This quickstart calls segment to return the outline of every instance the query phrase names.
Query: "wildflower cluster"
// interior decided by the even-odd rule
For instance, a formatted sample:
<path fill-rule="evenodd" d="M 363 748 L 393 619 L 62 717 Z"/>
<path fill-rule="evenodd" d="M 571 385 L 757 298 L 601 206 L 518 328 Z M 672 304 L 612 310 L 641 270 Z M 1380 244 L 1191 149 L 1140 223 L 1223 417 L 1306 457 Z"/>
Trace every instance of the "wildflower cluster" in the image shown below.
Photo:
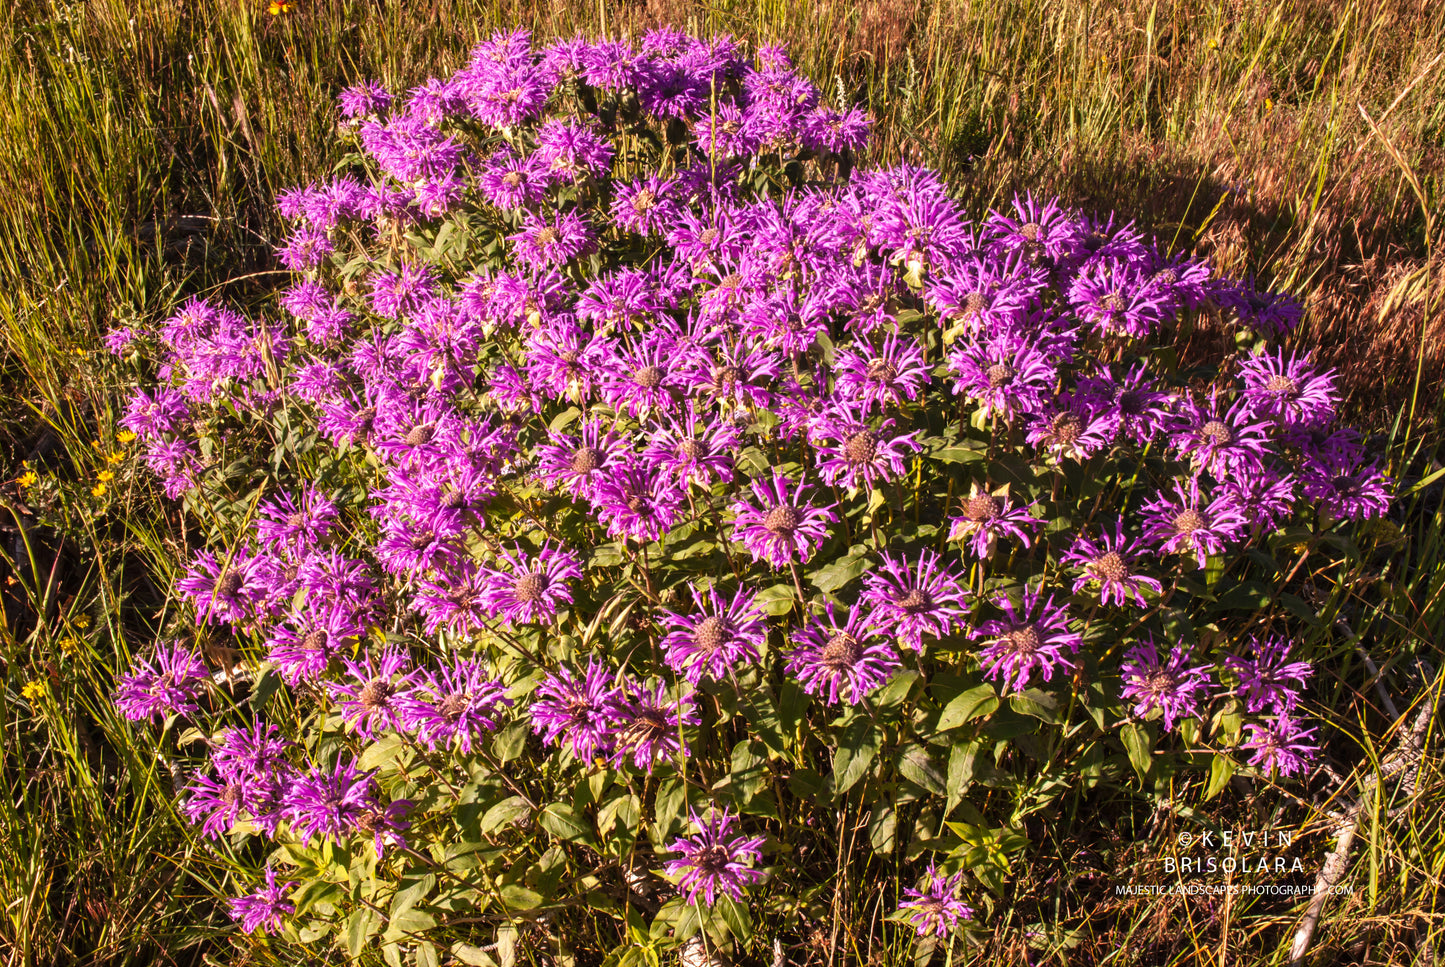
<path fill-rule="evenodd" d="M 898 837 L 932 836 L 955 803 L 934 762 L 987 737 L 1043 727 L 1015 710 L 1065 698 L 1163 730 L 1208 729 L 1265 773 L 1300 775 L 1320 750 L 1304 720 L 1309 667 L 1283 631 L 1257 632 L 1219 608 L 1218 575 L 1306 519 L 1317 532 L 1384 511 L 1388 486 L 1356 432 L 1336 426 L 1334 378 L 1305 357 L 1268 348 L 1299 316 L 1293 302 L 1214 275 L 1206 262 L 1163 251 L 1134 227 L 1027 196 L 971 221 L 936 174 L 919 166 L 858 167 L 870 121 L 858 109 L 828 105 L 781 51 L 655 30 L 636 42 L 575 40 L 537 46 L 521 32 L 483 42 L 462 70 L 399 95 L 372 83 L 343 92 L 339 106 L 360 157 L 354 171 L 283 193 L 279 207 L 294 227 L 277 256 L 297 277 L 265 320 L 194 298 L 153 330 L 123 333 L 156 361 L 124 417 L 168 496 L 246 509 L 189 562 L 178 585 L 200 634 L 233 634 L 250 668 L 249 721 L 225 723 L 205 663 L 185 644 L 169 644 L 122 679 L 115 701 L 134 720 L 180 715 L 208 735 L 210 751 L 181 791 L 182 809 L 206 836 L 275 844 L 231 910 L 246 928 L 394 947 L 410 936 L 367 912 L 391 902 L 394 921 L 458 933 L 580 894 L 625 922 L 641 879 L 671 881 L 651 934 L 681 942 L 700 929 L 741 942 L 744 921 L 821 874 L 778 857 L 781 837 L 837 849 L 826 829 L 781 821 L 799 802 L 906 795 L 919 805 Z M 1151 350 L 1186 318 L 1239 327 L 1258 349 L 1222 363 L 1209 385 L 1187 383 Z M 920 934 L 947 935 L 975 912 L 958 897 L 969 875 L 961 840 L 932 838 L 951 873 L 932 867 L 898 907 Z M 1201 647 L 1192 628 L 1206 625 L 1239 648 Z"/>

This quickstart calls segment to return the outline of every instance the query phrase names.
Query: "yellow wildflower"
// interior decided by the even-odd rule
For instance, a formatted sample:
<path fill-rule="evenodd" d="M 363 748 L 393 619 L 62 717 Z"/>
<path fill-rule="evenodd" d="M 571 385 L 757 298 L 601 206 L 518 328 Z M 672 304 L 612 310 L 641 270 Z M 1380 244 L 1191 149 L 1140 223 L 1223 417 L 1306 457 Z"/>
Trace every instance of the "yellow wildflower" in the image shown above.
<path fill-rule="evenodd" d="M 107 469 L 99 472 L 98 477 L 99 481 L 106 482 L 112 480 L 114 477 L 114 473 Z"/>
<path fill-rule="evenodd" d="M 18 478 L 17 483 L 22 487 L 28 487 L 33 485 L 38 479 L 37 474 L 32 470 L 27 470 L 22 476 Z"/>
<path fill-rule="evenodd" d="M 98 497 L 103 495 L 106 491 L 106 484 L 102 482 L 96 484 L 91 491 L 92 495 Z"/>
<path fill-rule="evenodd" d="M 45 685 L 41 682 L 36 680 L 27 683 L 22 689 L 22 694 L 27 700 L 34 701 L 38 699 L 45 694 Z"/>
<path fill-rule="evenodd" d="M 73 655 L 78 654 L 80 650 L 80 641 L 74 637 L 68 636 L 61 639 L 59 643 L 62 650 L 68 654 Z"/>
<path fill-rule="evenodd" d="M 111 464 L 118 464 L 124 460 L 124 455 L 118 451 L 114 451 L 107 455 L 107 462 Z"/>
<path fill-rule="evenodd" d="M 116 441 L 122 444 L 128 444 L 136 438 L 135 432 L 128 430 L 123 430 L 116 434 Z"/>
<path fill-rule="evenodd" d="M 288 12 L 291 8 L 291 3 L 287 0 L 270 0 L 267 10 L 268 14 L 274 16 Z"/>
<path fill-rule="evenodd" d="M 82 613 L 74 617 L 71 622 L 77 628 L 83 630 L 91 626 L 92 620 L 90 615 Z"/>

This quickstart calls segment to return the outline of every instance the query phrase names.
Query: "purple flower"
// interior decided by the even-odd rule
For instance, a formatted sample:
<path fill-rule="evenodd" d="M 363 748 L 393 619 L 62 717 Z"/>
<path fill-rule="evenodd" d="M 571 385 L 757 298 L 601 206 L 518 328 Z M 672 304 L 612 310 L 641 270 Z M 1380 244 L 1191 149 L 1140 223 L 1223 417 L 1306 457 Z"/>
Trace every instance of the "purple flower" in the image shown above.
<path fill-rule="evenodd" d="M 1250 642 L 1254 654 L 1250 660 L 1234 656 L 1226 656 L 1225 663 L 1239 678 L 1234 694 L 1244 698 L 1247 712 L 1254 714 L 1267 710 L 1276 715 L 1286 715 L 1292 712 L 1300 699 L 1300 691 L 1314 670 L 1308 661 L 1288 662 L 1291 640 L 1281 637 L 1251 637 Z"/>
<path fill-rule="evenodd" d="M 643 456 L 659 475 L 680 487 L 695 485 L 706 491 L 717 481 L 731 482 L 734 478 L 731 453 L 741 444 L 737 428 L 728 423 L 701 419 L 690 402 L 682 419 L 673 418 L 653 432 Z"/>
<path fill-rule="evenodd" d="M 551 444 L 537 447 L 537 472 L 548 487 L 564 486 L 575 498 L 595 499 L 599 482 L 610 474 L 620 472 L 628 465 L 631 455 L 621 435 L 603 429 L 600 420 L 588 420 L 582 424 L 580 439 L 557 433 L 550 433 Z"/>
<path fill-rule="evenodd" d="M 805 693 L 821 697 L 828 705 L 860 703 L 866 695 L 887 682 L 900 665 L 897 653 L 885 637 L 876 637 L 879 631 L 859 608 L 852 609 L 843 625 L 839 625 L 831 602 L 826 602 L 826 622 L 815 615 L 792 637 L 797 647 L 787 655 L 787 669 L 802 685 Z"/>
<path fill-rule="evenodd" d="M 392 105 L 393 98 L 379 81 L 362 82 L 347 88 L 340 93 L 337 98 L 340 112 L 344 117 L 352 119 L 369 116 L 379 116 Z"/>
<path fill-rule="evenodd" d="M 196 700 L 204 693 L 210 677 L 205 665 L 190 649 L 177 644 L 159 647 L 152 662 L 143 660 L 136 663 L 130 673 L 119 678 L 113 699 L 117 709 L 128 720 L 136 721 L 173 714 L 192 716 L 200 712 Z"/>
<path fill-rule="evenodd" d="M 418 735 L 419 740 L 430 749 L 453 749 L 470 754 L 479 737 L 498 728 L 496 716 L 500 708 L 513 704 L 504 695 L 505 689 L 501 682 L 491 678 L 480 661 L 472 659 L 458 659 L 453 664 L 444 666 L 436 673 L 418 673 L 413 686 L 400 700 L 399 716 L 402 729 Z"/>
<path fill-rule="evenodd" d="M 1171 649 L 1168 660 L 1161 662 L 1155 642 L 1151 638 L 1132 646 L 1128 653 L 1129 660 L 1120 667 L 1123 680 L 1122 697 L 1136 701 L 1132 713 L 1141 718 L 1157 708 L 1162 710 L 1164 728 L 1171 731 L 1179 718 L 1200 718 L 1200 701 L 1208 698 L 1212 682 L 1210 665 L 1190 666 L 1188 650 L 1178 646 Z"/>
<path fill-rule="evenodd" d="M 963 500 L 962 515 L 950 521 L 949 540 L 964 540 L 966 549 L 978 560 L 987 560 L 993 556 L 998 538 L 1006 535 L 1018 540 L 1026 547 L 1031 547 L 1033 534 L 1043 525 L 1043 521 L 1032 516 L 1029 507 L 1013 507 L 1007 484 L 991 492 L 981 489 L 975 481 L 970 487 L 970 495 Z"/>
<path fill-rule="evenodd" d="M 260 777 L 224 777 L 219 780 L 198 774 L 184 791 L 180 806 L 190 823 L 198 823 L 201 834 L 217 840 L 232 832 L 244 815 L 253 812 L 250 802 L 254 790 L 263 794 Z"/>
<path fill-rule="evenodd" d="M 284 738 L 276 726 L 256 718 L 251 727 L 233 727 L 222 730 L 212 744 L 211 759 L 222 778 L 235 779 L 284 776 L 290 769 L 284 754 L 294 745 Z"/>
<path fill-rule="evenodd" d="M 658 540 L 672 528 L 685 495 L 664 481 L 656 479 L 641 467 L 624 467 L 600 481 L 593 492 L 593 502 L 610 535 L 616 539 L 630 538 L 640 544 Z"/>
<path fill-rule="evenodd" d="M 302 489 L 299 502 L 283 492 L 276 500 L 261 504 L 255 527 L 258 536 L 263 543 L 282 546 L 289 554 L 299 556 L 324 540 L 337 520 L 338 513 L 336 504 L 315 487 L 307 486 Z"/>
<path fill-rule="evenodd" d="M 1077 653 L 1082 643 L 1082 635 L 1068 631 L 1068 613 L 1066 608 L 1038 590 L 1024 587 L 1021 609 L 1016 610 L 1011 599 L 1003 594 L 991 602 L 1004 611 L 1007 617 L 981 623 L 975 631 L 976 639 L 988 642 L 979 655 L 987 677 L 1000 680 L 999 684 L 1007 692 L 1023 691 L 1029 684 L 1035 672 L 1041 672 L 1043 681 L 1051 681 L 1057 668 L 1074 669 L 1075 665 L 1063 652 Z"/>
<path fill-rule="evenodd" d="M 671 761 L 680 753 L 685 756 L 687 749 L 682 737 L 683 725 L 698 725 L 701 721 L 692 695 L 684 695 L 675 700 L 668 699 L 665 684 L 657 681 L 651 688 L 642 689 L 636 698 L 620 699 L 617 708 L 618 718 L 614 735 L 616 743 L 611 759 L 612 768 L 619 768 L 629 760 L 634 767 L 650 774 L 656 766 Z"/>
<path fill-rule="evenodd" d="M 675 346 L 665 338 L 651 338 L 641 345 L 617 354 L 605 374 L 602 392 L 606 402 L 620 412 L 625 409 L 632 416 L 672 409 L 676 403 L 675 391 L 684 386 L 685 378 Z"/>
<path fill-rule="evenodd" d="M 1115 430 L 1115 424 L 1106 416 L 1100 416 L 1091 399 L 1079 394 L 1070 394 L 1056 400 L 1044 411 L 1034 415 L 1026 435 L 1026 441 L 1057 461 L 1068 459 L 1082 461 L 1109 446 Z"/>
<path fill-rule="evenodd" d="M 338 761 L 329 772 L 323 768 L 297 778 L 287 793 L 284 804 L 289 825 L 301 841 L 308 844 L 316 835 L 328 839 L 340 839 L 357 828 L 361 816 L 373 806 L 372 772 L 359 772 L 356 759 Z"/>
<path fill-rule="evenodd" d="M 832 407 L 814 423 L 809 439 L 817 448 L 816 465 L 819 475 L 829 484 L 853 488 L 877 488 L 881 483 L 903 477 L 907 471 L 905 460 L 909 454 L 921 450 L 920 446 L 914 439 L 916 431 L 897 436 L 892 435 L 893 420 L 885 420 L 875 428 L 862 421 L 857 415 L 841 407 Z"/>
<path fill-rule="evenodd" d="M 899 905 L 899 912 L 907 911 L 906 921 L 915 928 L 918 937 L 947 937 L 960 921 L 973 918 L 974 910 L 962 902 L 958 896 L 965 874 L 961 872 L 948 876 L 937 871 L 931 863 L 922 889 L 905 888 L 905 898 Z"/>
<path fill-rule="evenodd" d="M 435 281 L 428 267 L 403 264 L 398 271 L 393 273 L 381 273 L 370 279 L 370 304 L 373 312 L 384 318 L 394 319 L 413 313 L 435 295 Z"/>
<path fill-rule="evenodd" d="M 694 586 L 691 591 L 697 613 L 685 616 L 663 611 L 660 622 L 673 630 L 661 641 L 667 664 L 695 686 L 703 679 L 724 680 L 739 663 L 757 661 L 767 638 L 766 618 L 754 606 L 755 594 L 740 586 L 729 603 L 720 597 L 714 587 L 701 594 Z"/>
<path fill-rule="evenodd" d="M 1006 215 L 992 211 L 983 228 L 997 251 L 1012 253 L 1019 253 L 1031 262 L 1037 263 L 1046 259 L 1067 260 L 1074 258 L 1083 251 L 1081 234 L 1075 222 L 1055 201 L 1039 202 L 1030 193 L 1022 198 L 1016 196 L 1013 201 L 1013 215 Z"/>
<path fill-rule="evenodd" d="M 611 210 L 613 220 L 620 226 L 643 235 L 659 234 L 670 228 L 677 219 L 681 207 L 672 195 L 676 184 L 675 179 L 665 179 L 652 175 L 638 181 L 617 186 Z"/>
<path fill-rule="evenodd" d="M 400 708 L 414 676 L 409 674 L 410 660 L 405 651 L 400 646 L 384 649 L 380 655 L 367 654 L 363 662 L 342 659 L 348 679 L 341 682 L 326 682 L 325 687 L 332 701 L 336 702 L 345 724 L 364 739 L 373 740 L 379 732 L 398 729 L 401 725 Z"/>
<path fill-rule="evenodd" d="M 567 585 L 569 581 L 581 578 L 582 574 L 578 559 L 571 552 L 545 544 L 534 559 L 527 558 L 519 548 L 498 552 L 498 563 L 506 567 L 488 571 L 487 605 L 508 625 L 517 625 L 529 622 L 551 623 L 556 617 L 559 606 L 572 603 L 572 595 Z"/>
<path fill-rule="evenodd" d="M 278 259 L 287 269 L 296 272 L 302 272 L 319 267 L 327 256 L 334 252 L 334 246 L 323 231 L 304 226 L 296 229 L 276 251 Z"/>
<path fill-rule="evenodd" d="M 880 566 L 868 572 L 859 605 L 870 607 L 869 627 L 896 639 L 905 646 L 921 653 L 924 635 L 943 639 L 961 627 L 967 612 L 964 585 L 937 553 L 924 548 L 913 562 L 886 552 L 882 554 Z"/>
<path fill-rule="evenodd" d="M 1203 405 L 1192 396 L 1186 398 L 1168 428 L 1171 446 L 1179 456 L 1189 458 L 1196 471 L 1203 469 L 1222 482 L 1238 472 L 1251 472 L 1260 469 L 1268 448 L 1267 423 L 1257 420 L 1248 399 L 1240 398 L 1226 411 L 1222 411 L 1216 387 L 1207 405 Z"/>
<path fill-rule="evenodd" d="M 615 744 L 617 723 L 625 720 L 625 700 L 621 691 L 610 684 L 614 672 L 597 658 L 591 658 L 581 678 L 567 666 L 545 677 L 536 690 L 536 697 L 529 710 L 534 732 L 540 733 L 546 743 L 556 745 L 566 737 L 576 758 L 590 765 L 597 756 L 610 754 Z"/>
<path fill-rule="evenodd" d="M 472 635 L 487 627 L 487 619 L 492 616 L 487 603 L 490 587 L 490 575 L 481 569 L 469 558 L 463 558 L 458 565 L 438 573 L 435 580 L 422 579 L 410 606 L 425 616 L 425 631 L 429 636 L 444 628 L 454 635 L 467 636 Z"/>
<path fill-rule="evenodd" d="M 1308 742 L 1317 729 L 1303 729 L 1297 721 L 1285 715 L 1278 715 L 1262 724 L 1246 723 L 1244 727 L 1254 733 L 1242 743 L 1242 748 L 1253 752 L 1248 764 L 1258 766 L 1267 773 L 1277 768 L 1280 775 L 1290 776 L 1304 773 L 1318 754 L 1319 747 Z"/>
<path fill-rule="evenodd" d="M 1164 320 L 1166 308 L 1161 290 L 1151 284 L 1139 266 L 1127 262 L 1101 261 L 1086 264 L 1069 287 L 1068 297 L 1074 311 L 1102 334 L 1120 334 L 1137 339 L 1146 338 L 1156 330 Z"/>
<path fill-rule="evenodd" d="M 415 804 L 409 800 L 395 800 L 384 807 L 374 804 L 361 813 L 357 821 L 357 831 L 363 835 L 371 834 L 376 857 L 381 858 L 387 846 L 396 846 L 405 849 L 407 844 L 401 833 L 410 827 L 410 823 L 405 817 Z"/>
<path fill-rule="evenodd" d="M 1145 515 L 1145 537 L 1153 541 L 1159 553 L 1194 554 L 1199 567 L 1205 567 L 1208 555 L 1222 553 L 1226 543 L 1239 539 L 1247 522 L 1227 492 L 1208 500 L 1201 494 L 1198 478 L 1190 478 L 1187 491 L 1179 479 L 1172 480 L 1173 497 L 1166 491 L 1160 491 L 1154 500 L 1144 505 L 1142 510 Z"/>
<path fill-rule="evenodd" d="M 133 432 L 143 440 L 150 441 L 180 432 L 189 423 L 191 416 L 189 407 L 183 395 L 177 390 L 164 386 L 157 386 L 152 394 L 138 389 L 128 403 L 126 412 L 120 422 L 122 427 Z"/>
<path fill-rule="evenodd" d="M 1000 412 L 1007 420 L 1017 413 L 1030 411 L 1042 405 L 1051 393 L 1058 376 L 1057 368 L 1034 341 L 1008 330 L 989 333 L 985 339 L 968 339 L 948 357 L 949 370 L 958 376 L 952 391 L 978 401 L 985 416 Z"/>
<path fill-rule="evenodd" d="M 875 407 L 881 410 L 917 399 L 922 386 L 930 382 L 929 372 L 924 360 L 922 349 L 914 338 L 893 331 L 887 335 L 880 350 L 874 350 L 865 343 L 860 353 L 841 347 L 835 353 L 836 392 L 847 402 L 859 404 L 865 415 Z"/>
<path fill-rule="evenodd" d="M 1075 581 L 1072 591 L 1077 594 L 1090 584 L 1097 582 L 1100 603 L 1116 603 L 1122 607 L 1132 598 L 1141 606 L 1148 605 L 1142 589 L 1149 586 L 1157 595 L 1162 592 L 1161 581 L 1135 571 L 1135 559 L 1142 549 L 1142 542 L 1125 538 L 1123 528 L 1123 517 L 1116 520 L 1113 533 L 1103 529 L 1097 542 L 1080 530 L 1071 547 L 1062 557 L 1063 562 L 1081 567 L 1083 572 Z"/>
<path fill-rule="evenodd" d="M 503 148 L 486 160 L 478 178 L 478 188 L 485 197 L 499 208 L 507 211 L 533 206 L 545 198 L 551 178 L 544 160 L 536 156 L 522 157 L 509 148 Z"/>
<path fill-rule="evenodd" d="M 572 259 L 591 250 L 596 235 L 585 220 L 574 211 L 554 212 L 549 219 L 528 210 L 523 216 L 522 231 L 506 238 L 513 243 L 515 256 L 523 265 L 535 268 L 563 265 Z"/>
<path fill-rule="evenodd" d="M 1323 515 L 1338 518 L 1356 520 L 1381 516 L 1388 511 L 1391 500 L 1388 486 L 1389 478 L 1374 465 L 1365 466 L 1362 462 L 1353 463 L 1328 458 L 1307 460 L 1300 477 L 1303 495 L 1313 500 L 1318 511 Z"/>
<path fill-rule="evenodd" d="M 766 561 L 774 567 L 781 567 L 789 563 L 807 561 L 828 536 L 827 521 L 837 521 L 837 517 L 830 509 L 813 507 L 804 499 L 807 488 L 774 469 L 772 480 L 752 479 L 751 486 L 759 506 L 753 506 L 740 497 L 731 505 L 735 516 L 733 539 L 743 544 L 755 561 Z"/>
<path fill-rule="evenodd" d="M 560 119 L 552 119 L 543 123 L 536 133 L 538 147 L 535 158 L 547 171 L 571 181 L 584 174 L 599 177 L 608 172 L 614 153 L 612 146 L 593 132 L 579 125 Z"/>
<path fill-rule="evenodd" d="M 1239 373 L 1244 383 L 1243 397 L 1257 413 L 1270 417 L 1280 425 L 1326 426 L 1333 421 L 1339 397 L 1333 369 L 1321 372 L 1312 364 L 1308 352 L 1302 358 L 1293 353 L 1286 357 L 1283 350 L 1260 352 L 1240 362 Z"/>
<path fill-rule="evenodd" d="M 1147 446 L 1167 424 L 1172 398 L 1167 394 L 1156 390 L 1154 381 L 1148 377 L 1148 362 L 1140 362 L 1120 379 L 1106 371 L 1098 375 L 1079 377 L 1079 393 L 1093 402 L 1096 413 L 1113 425 L 1110 440 L 1121 432 L 1140 446 Z"/>
<path fill-rule="evenodd" d="M 352 652 L 355 642 L 365 635 L 366 630 L 359 614 L 342 604 L 331 607 L 303 607 L 292 612 L 282 624 L 276 626 L 267 642 L 268 650 L 266 659 L 276 666 L 283 679 L 293 686 L 304 680 L 316 680 L 330 668 L 332 659 Z"/>
<path fill-rule="evenodd" d="M 1285 294 L 1261 292 L 1250 281 L 1238 285 L 1224 284 L 1215 287 L 1214 298 L 1223 308 L 1232 309 L 1237 313 L 1240 324 L 1259 334 L 1272 338 L 1285 335 L 1297 327 L 1303 317 L 1303 306 Z"/>
<path fill-rule="evenodd" d="M 227 900 L 228 912 L 232 919 L 240 923 L 243 931 L 249 934 L 261 929 L 270 934 L 278 933 L 282 928 L 285 919 L 295 911 L 295 905 L 285 898 L 297 885 L 296 881 L 277 882 L 275 871 L 268 865 L 265 871 L 265 884 L 252 893 Z"/>
<path fill-rule="evenodd" d="M 763 839 L 729 835 L 738 821 L 725 809 L 719 813 L 715 810 L 706 822 L 689 810 L 691 824 L 700 831 L 698 836 L 680 837 L 667 846 L 670 851 L 682 854 L 681 858 L 668 861 L 664 869 L 668 876 L 679 877 L 678 886 L 688 904 L 696 903 L 700 898 L 711 908 L 718 895 L 725 894 L 735 900 L 741 900 L 748 885 L 765 879 L 765 873 L 750 867 L 762 857 Z"/>

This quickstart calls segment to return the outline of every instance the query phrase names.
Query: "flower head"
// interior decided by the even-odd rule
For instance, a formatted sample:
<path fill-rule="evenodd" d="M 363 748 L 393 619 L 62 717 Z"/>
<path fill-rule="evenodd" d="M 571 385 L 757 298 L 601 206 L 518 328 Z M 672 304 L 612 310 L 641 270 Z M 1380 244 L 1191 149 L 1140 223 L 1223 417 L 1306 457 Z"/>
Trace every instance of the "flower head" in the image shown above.
<path fill-rule="evenodd" d="M 774 567 L 781 567 L 789 563 L 807 561 L 828 536 L 827 522 L 836 522 L 838 518 L 828 507 L 816 507 L 804 498 L 808 488 L 775 470 L 771 480 L 755 479 L 750 482 L 758 503 L 757 507 L 740 498 L 732 506 L 735 516 L 733 538 L 744 545 L 755 561 L 766 561 Z"/>
<path fill-rule="evenodd" d="M 295 905 L 286 898 L 297 885 L 297 881 L 284 881 L 278 883 L 275 871 L 268 865 L 265 871 L 265 883 L 254 892 L 227 901 L 228 914 L 240 924 L 245 933 L 254 933 L 258 928 L 273 935 L 280 931 L 286 918 L 295 912 Z"/>
<path fill-rule="evenodd" d="M 854 608 L 841 625 L 835 615 L 832 603 L 826 603 L 826 620 L 814 615 L 793 638 L 797 647 L 787 655 L 787 669 L 802 685 L 806 693 L 820 697 L 830 705 L 859 703 L 866 695 L 887 682 L 900 665 L 897 653 L 885 637 L 880 636 L 861 608 Z"/>
<path fill-rule="evenodd" d="M 875 630 L 884 632 L 915 651 L 922 651 L 924 637 L 945 638 L 960 627 L 967 612 L 964 585 L 938 554 L 924 548 L 913 561 L 884 552 L 879 567 L 868 573 L 859 603 L 870 608 L 869 625 Z"/>
<path fill-rule="evenodd" d="M 678 885 L 688 903 L 695 903 L 701 898 L 710 908 L 718 896 L 725 894 L 735 900 L 742 900 L 746 886 L 766 878 L 763 872 L 752 868 L 751 864 L 761 859 L 764 839 L 730 835 L 738 820 L 725 809 L 720 812 L 715 811 L 706 822 L 690 812 L 691 823 L 700 831 L 697 836 L 678 838 L 668 845 L 669 850 L 682 854 L 681 858 L 669 861 L 665 866 L 666 875 L 680 877 Z"/>
<path fill-rule="evenodd" d="M 977 638 L 988 642 L 979 655 L 986 677 L 1000 680 L 1000 685 L 1007 691 L 1023 691 L 1036 672 L 1041 672 L 1044 681 L 1050 681 L 1058 668 L 1073 669 L 1075 665 L 1064 653 L 1077 653 L 1082 643 L 1082 635 L 1068 630 L 1068 611 L 1040 590 L 1025 587 L 1021 607 L 1017 609 L 1009 596 L 995 597 L 992 603 L 1005 612 L 1006 617 L 981 623 L 974 634 Z"/>
<path fill-rule="evenodd" d="M 940 873 L 931 863 L 922 889 L 905 888 L 905 899 L 899 904 L 899 912 L 906 912 L 905 920 L 915 928 L 919 937 L 946 937 L 963 920 L 972 918 L 974 910 L 962 902 L 958 895 L 965 874 L 961 872 L 949 876 Z"/>
<path fill-rule="evenodd" d="M 1199 717 L 1199 703 L 1209 695 L 1211 684 L 1210 666 L 1190 666 L 1188 649 L 1177 646 L 1172 648 L 1167 661 L 1161 661 L 1156 645 L 1151 638 L 1133 646 L 1129 652 L 1129 661 L 1122 666 L 1123 686 L 1121 691 L 1124 698 L 1135 700 L 1134 715 L 1143 717 L 1156 708 L 1162 710 L 1165 730 L 1172 730 L 1178 718 Z"/>
<path fill-rule="evenodd" d="M 662 646 L 667 664 L 695 686 L 703 679 L 722 680 L 740 663 L 757 661 L 767 636 L 766 619 L 754 606 L 755 594 L 742 587 L 735 592 L 730 602 L 725 602 L 712 586 L 703 594 L 694 587 L 691 591 L 697 612 L 687 617 L 664 611 L 661 618 L 663 624 L 673 629 L 663 640 Z"/>

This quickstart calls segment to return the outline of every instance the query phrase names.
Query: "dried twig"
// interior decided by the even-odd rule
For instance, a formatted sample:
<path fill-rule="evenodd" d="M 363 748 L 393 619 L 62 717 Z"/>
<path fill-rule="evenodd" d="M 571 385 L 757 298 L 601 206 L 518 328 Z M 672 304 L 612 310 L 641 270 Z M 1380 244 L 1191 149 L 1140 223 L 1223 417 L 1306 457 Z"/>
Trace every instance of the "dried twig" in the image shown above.
<path fill-rule="evenodd" d="M 1349 855 L 1362 814 L 1372 791 L 1385 779 L 1403 772 L 1407 773 L 1405 780 L 1413 789 L 1418 783 L 1424 738 L 1435 712 L 1435 699 L 1432 695 L 1423 700 L 1410 729 L 1401 737 L 1396 750 L 1384 759 L 1376 770 L 1360 781 L 1355 801 L 1345 814 L 1343 823 L 1336 833 L 1336 846 L 1326 858 L 1315 881 L 1313 895 L 1295 935 L 1291 948 L 1291 967 L 1302 965 L 1313 938 L 1329 894 L 1343 877 L 1348 867 Z"/>

